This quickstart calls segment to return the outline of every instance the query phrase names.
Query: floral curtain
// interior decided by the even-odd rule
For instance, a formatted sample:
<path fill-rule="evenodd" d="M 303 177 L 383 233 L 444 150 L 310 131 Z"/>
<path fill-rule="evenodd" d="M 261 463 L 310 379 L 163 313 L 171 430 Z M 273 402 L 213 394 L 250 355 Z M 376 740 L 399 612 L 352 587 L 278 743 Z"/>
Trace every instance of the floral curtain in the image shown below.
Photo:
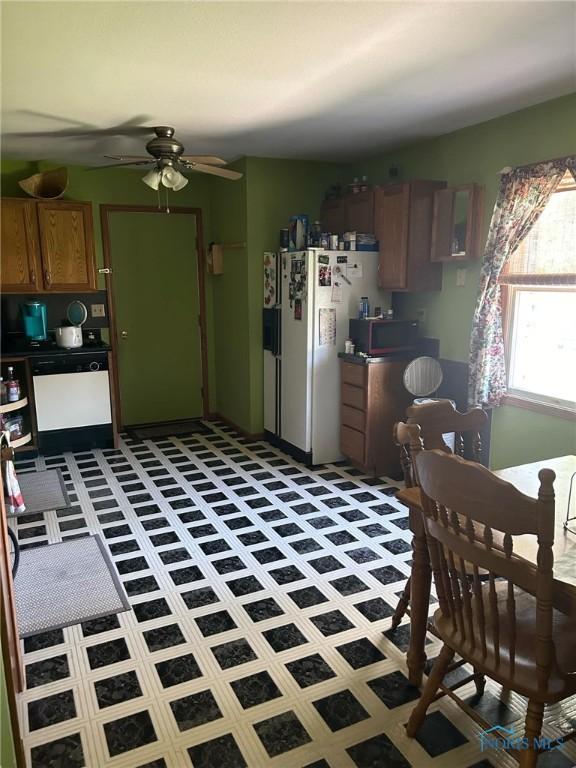
<path fill-rule="evenodd" d="M 470 349 L 468 398 L 470 406 L 480 405 L 486 407 L 497 406 L 506 392 L 506 377 L 502 323 L 501 298 L 499 280 L 502 270 L 508 259 L 533 226 L 566 172 L 570 170 L 576 181 L 576 155 L 552 161 L 514 169 L 503 173 L 487 239 L 481 272 L 478 297 L 473 320 Z"/>

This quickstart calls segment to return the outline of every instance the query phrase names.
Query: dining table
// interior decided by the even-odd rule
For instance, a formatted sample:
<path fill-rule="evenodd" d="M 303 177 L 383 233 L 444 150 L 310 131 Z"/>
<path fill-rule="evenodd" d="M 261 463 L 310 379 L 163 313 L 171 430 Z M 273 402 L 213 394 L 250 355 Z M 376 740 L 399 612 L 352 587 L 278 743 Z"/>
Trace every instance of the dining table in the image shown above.
<path fill-rule="evenodd" d="M 494 471 L 495 475 L 511 483 L 523 493 L 534 498 L 538 495 L 539 482 L 538 473 L 543 468 L 552 469 L 556 476 L 554 483 L 555 499 L 555 533 L 553 549 L 554 563 L 554 607 L 567 615 L 576 616 L 576 518 L 565 526 L 569 501 L 571 508 L 569 516 L 576 516 L 576 456 L 568 455 L 520 465 Z M 427 658 L 425 650 L 431 591 L 431 568 L 428 550 L 419 488 L 415 486 L 397 491 L 396 498 L 409 508 L 409 523 L 413 536 L 413 553 L 410 595 L 410 637 L 407 655 L 408 679 L 413 685 L 420 686 Z M 531 535 L 515 536 L 514 556 L 523 558 L 536 565 L 538 545 L 536 537 Z"/>

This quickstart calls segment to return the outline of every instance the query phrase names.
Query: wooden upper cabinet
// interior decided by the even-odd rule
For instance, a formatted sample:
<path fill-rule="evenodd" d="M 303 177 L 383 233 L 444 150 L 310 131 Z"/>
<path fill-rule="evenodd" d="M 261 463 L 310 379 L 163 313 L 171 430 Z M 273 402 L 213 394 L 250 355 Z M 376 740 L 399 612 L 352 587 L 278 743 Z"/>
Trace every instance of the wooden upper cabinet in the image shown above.
<path fill-rule="evenodd" d="M 435 262 L 448 262 L 469 260 L 478 258 L 480 254 L 480 240 L 483 215 L 484 188 L 476 183 L 438 190 L 434 196 L 431 260 Z"/>
<path fill-rule="evenodd" d="M 331 199 L 326 199 L 322 202 L 321 207 L 320 216 L 322 231 L 342 235 L 346 230 L 346 209 L 345 198 L 335 198 Z"/>
<path fill-rule="evenodd" d="M 374 230 L 374 189 L 369 189 L 365 191 L 349 195 L 344 198 L 346 210 L 346 230 L 361 233 L 366 233 L 373 234 Z"/>
<path fill-rule="evenodd" d="M 42 258 L 44 289 L 53 292 L 74 290 L 81 291 L 97 290 L 95 267 L 94 242 L 92 223 L 92 205 L 88 202 L 43 202 L 38 203 L 38 217 Z"/>
<path fill-rule="evenodd" d="M 442 290 L 442 265 L 431 263 L 432 221 L 434 192 L 446 186 L 445 182 L 420 180 L 416 180 L 400 184 L 375 188 L 374 207 L 374 230 L 379 243 L 380 256 L 378 277 L 379 287 L 387 290 L 404 291 L 419 291 Z"/>
<path fill-rule="evenodd" d="M 41 287 L 41 270 L 37 222 L 35 202 L 24 199 L 16 199 L 6 198 L 1 201 L 1 289 L 6 293 L 38 291 Z"/>

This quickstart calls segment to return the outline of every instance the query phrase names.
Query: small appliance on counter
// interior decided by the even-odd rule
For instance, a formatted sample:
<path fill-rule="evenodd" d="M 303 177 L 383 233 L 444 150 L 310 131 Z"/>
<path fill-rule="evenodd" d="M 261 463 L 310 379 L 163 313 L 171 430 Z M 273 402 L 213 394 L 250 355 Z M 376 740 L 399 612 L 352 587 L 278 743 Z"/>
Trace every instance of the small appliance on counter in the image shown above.
<path fill-rule="evenodd" d="M 36 301 L 29 301 L 22 305 L 22 316 L 25 335 L 28 343 L 34 346 L 37 343 L 47 340 L 47 311 L 46 304 Z"/>
<path fill-rule="evenodd" d="M 415 350 L 418 337 L 418 322 L 414 320 L 400 320 L 371 318 L 373 319 L 349 319 L 349 337 L 355 345 L 355 351 L 370 356 L 376 356 Z"/>
<path fill-rule="evenodd" d="M 67 319 L 70 325 L 60 326 L 55 329 L 56 346 L 68 349 L 82 347 L 83 343 L 82 326 L 86 321 L 88 314 L 86 306 L 82 302 L 75 300 L 68 305 L 67 312 Z"/>

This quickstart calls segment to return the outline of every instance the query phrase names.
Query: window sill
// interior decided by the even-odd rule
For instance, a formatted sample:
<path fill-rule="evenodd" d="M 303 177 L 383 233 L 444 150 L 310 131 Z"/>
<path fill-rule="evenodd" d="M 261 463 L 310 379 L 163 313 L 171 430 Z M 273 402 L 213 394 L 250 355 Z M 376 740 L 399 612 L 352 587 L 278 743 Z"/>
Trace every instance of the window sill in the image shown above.
<path fill-rule="evenodd" d="M 550 404 L 534 400 L 514 394 L 506 394 L 502 400 L 502 404 L 523 408 L 547 415 L 572 421 L 576 421 L 576 410 L 565 407 Z"/>

